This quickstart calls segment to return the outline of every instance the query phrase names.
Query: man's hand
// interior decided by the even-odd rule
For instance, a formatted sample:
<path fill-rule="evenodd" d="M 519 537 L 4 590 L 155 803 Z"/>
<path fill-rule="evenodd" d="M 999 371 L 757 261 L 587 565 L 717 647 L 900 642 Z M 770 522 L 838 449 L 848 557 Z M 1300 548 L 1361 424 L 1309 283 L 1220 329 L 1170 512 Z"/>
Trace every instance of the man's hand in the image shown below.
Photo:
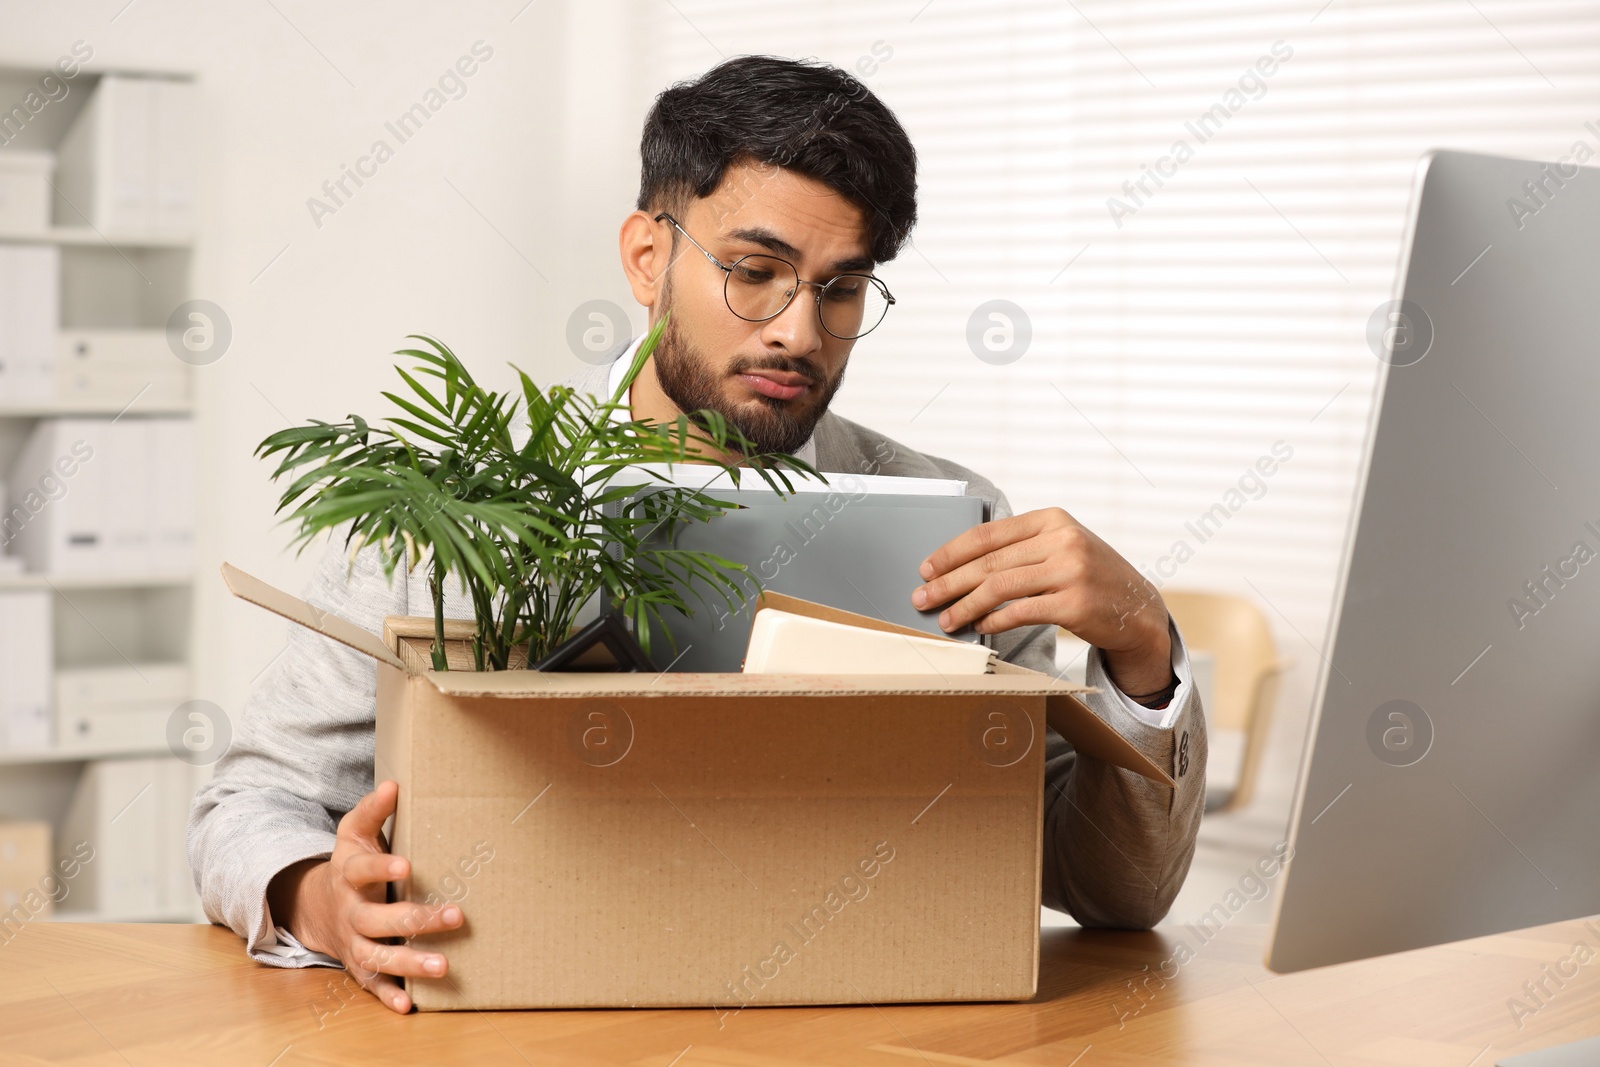
<path fill-rule="evenodd" d="M 380 831 L 384 822 L 395 810 L 399 788 L 394 781 L 383 781 L 342 818 L 338 826 L 335 847 L 329 860 L 307 860 L 280 871 L 269 886 L 268 903 L 275 923 L 287 927 L 306 948 L 338 958 L 362 986 L 395 1012 L 406 1013 L 412 1008 L 409 996 L 391 976 L 442 977 L 449 969 L 444 955 L 378 942 L 384 938 L 403 938 L 457 928 L 464 922 L 460 907 L 451 902 L 435 907 L 403 902 L 385 903 L 385 883 L 406 878 L 410 865 L 404 858 L 388 854 Z"/>
<path fill-rule="evenodd" d="M 1142 695 L 1159 691 L 1170 682 L 1171 651 L 1167 612 L 1156 588 L 1112 548 L 1060 508 L 1047 508 L 978 525 L 941 546 L 922 563 L 920 572 L 925 583 L 912 593 L 912 604 L 919 609 L 948 604 L 938 621 L 947 632 L 971 623 L 979 633 L 997 633 L 1030 624 L 1058 624 L 1103 651 L 1112 680 L 1125 694 Z"/>

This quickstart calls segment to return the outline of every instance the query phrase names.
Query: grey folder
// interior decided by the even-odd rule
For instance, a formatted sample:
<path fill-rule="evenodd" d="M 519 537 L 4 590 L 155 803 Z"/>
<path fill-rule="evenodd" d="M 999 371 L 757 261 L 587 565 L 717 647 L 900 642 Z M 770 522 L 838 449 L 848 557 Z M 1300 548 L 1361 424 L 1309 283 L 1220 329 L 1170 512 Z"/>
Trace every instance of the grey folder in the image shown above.
<path fill-rule="evenodd" d="M 801 492 L 782 497 L 767 489 L 713 490 L 708 495 L 739 506 L 708 521 L 680 523 L 672 543 L 678 548 L 709 551 L 746 566 L 764 588 L 943 635 L 937 623 L 938 609 L 920 612 L 911 605 L 910 594 L 922 582 L 917 566 L 936 548 L 985 519 L 986 503 L 980 497 L 829 492 Z M 691 617 L 670 608 L 661 611 L 676 647 L 657 629 L 652 631 L 651 657 L 661 668 L 689 672 L 739 672 L 747 648 L 757 584 L 739 575 L 747 599 L 741 608 L 735 597 L 733 610 L 704 580 L 695 582 L 687 598 L 694 612 Z M 947 636 L 980 643 L 983 637 L 969 630 Z M 645 543 L 665 543 L 664 534 L 657 533 Z"/>

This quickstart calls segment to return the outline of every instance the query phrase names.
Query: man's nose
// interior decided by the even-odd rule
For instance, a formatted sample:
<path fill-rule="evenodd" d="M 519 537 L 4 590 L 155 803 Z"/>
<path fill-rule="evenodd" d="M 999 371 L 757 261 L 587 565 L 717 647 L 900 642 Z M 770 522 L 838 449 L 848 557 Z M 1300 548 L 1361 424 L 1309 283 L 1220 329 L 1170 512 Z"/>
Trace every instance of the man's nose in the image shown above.
<path fill-rule="evenodd" d="M 792 357 L 809 357 L 821 349 L 823 336 L 817 312 L 816 296 L 811 287 L 802 282 L 788 305 L 782 312 L 765 323 L 762 331 L 764 343 L 781 345 Z"/>

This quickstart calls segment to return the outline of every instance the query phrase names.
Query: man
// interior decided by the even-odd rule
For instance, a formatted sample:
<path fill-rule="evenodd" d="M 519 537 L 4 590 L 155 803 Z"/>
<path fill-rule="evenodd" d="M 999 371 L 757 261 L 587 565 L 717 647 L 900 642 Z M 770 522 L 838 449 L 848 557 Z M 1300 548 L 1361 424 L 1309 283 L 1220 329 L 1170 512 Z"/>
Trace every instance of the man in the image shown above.
<path fill-rule="evenodd" d="M 858 82 L 833 67 L 743 56 L 661 94 L 645 123 L 639 207 L 621 224 L 620 258 L 634 296 L 654 320 L 671 310 L 663 341 L 630 389 L 633 416 L 663 421 L 704 407 L 719 410 L 760 450 L 794 452 L 822 471 L 962 479 L 991 505 L 994 519 L 954 539 L 925 560 L 915 606 L 944 606 L 939 624 L 993 634 L 997 652 L 1011 662 L 1054 674 L 1054 626 L 1061 625 L 1093 644 L 1087 667 L 1091 708 L 1178 781 L 1176 790 L 1074 752 L 1054 730 L 1047 733 L 1043 901 L 1088 925 L 1147 928 L 1165 915 L 1189 867 L 1203 804 L 1206 737 L 1182 641 L 1155 591 L 1128 562 L 1058 507 L 1014 516 L 1003 494 L 973 470 L 915 451 L 829 412 L 856 337 L 876 326 L 893 301 L 871 270 L 896 255 L 915 221 L 915 152 L 895 116 Z M 373 776 L 374 663 L 299 627 L 249 698 L 236 741 L 193 806 L 188 847 L 208 916 L 244 936 L 251 956 L 275 965 L 344 964 L 364 987 L 397 1012 L 411 1007 L 395 976 L 439 976 L 449 968 L 443 955 L 382 941 L 461 926 L 463 908 L 384 902 L 384 883 L 406 877 L 408 863 L 385 850 L 380 827 L 395 808 L 397 786 Z M 379 633 L 384 616 L 425 611 L 424 568 L 390 586 L 368 557 L 353 569 L 335 544 L 323 562 L 305 599 Z M 629 364 L 637 339 L 571 382 L 585 392 L 610 396 Z M 447 613 L 470 615 L 465 605 L 447 600 Z"/>

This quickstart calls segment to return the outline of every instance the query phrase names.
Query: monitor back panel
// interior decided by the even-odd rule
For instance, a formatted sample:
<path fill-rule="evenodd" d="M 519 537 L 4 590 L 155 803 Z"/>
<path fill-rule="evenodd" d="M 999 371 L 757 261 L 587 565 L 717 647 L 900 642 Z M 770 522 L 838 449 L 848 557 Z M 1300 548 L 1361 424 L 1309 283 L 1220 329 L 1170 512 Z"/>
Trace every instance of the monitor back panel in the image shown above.
<path fill-rule="evenodd" d="M 1320 648 L 1318 698 L 1291 825 L 1293 857 L 1277 903 L 1269 967 L 1293 970 L 1600 912 L 1600 173 L 1586 167 L 1550 172 L 1532 162 L 1441 152 L 1423 165 L 1405 269 L 1403 319 L 1390 320 L 1397 348 L 1380 373 L 1377 408 L 1329 635 Z"/>

